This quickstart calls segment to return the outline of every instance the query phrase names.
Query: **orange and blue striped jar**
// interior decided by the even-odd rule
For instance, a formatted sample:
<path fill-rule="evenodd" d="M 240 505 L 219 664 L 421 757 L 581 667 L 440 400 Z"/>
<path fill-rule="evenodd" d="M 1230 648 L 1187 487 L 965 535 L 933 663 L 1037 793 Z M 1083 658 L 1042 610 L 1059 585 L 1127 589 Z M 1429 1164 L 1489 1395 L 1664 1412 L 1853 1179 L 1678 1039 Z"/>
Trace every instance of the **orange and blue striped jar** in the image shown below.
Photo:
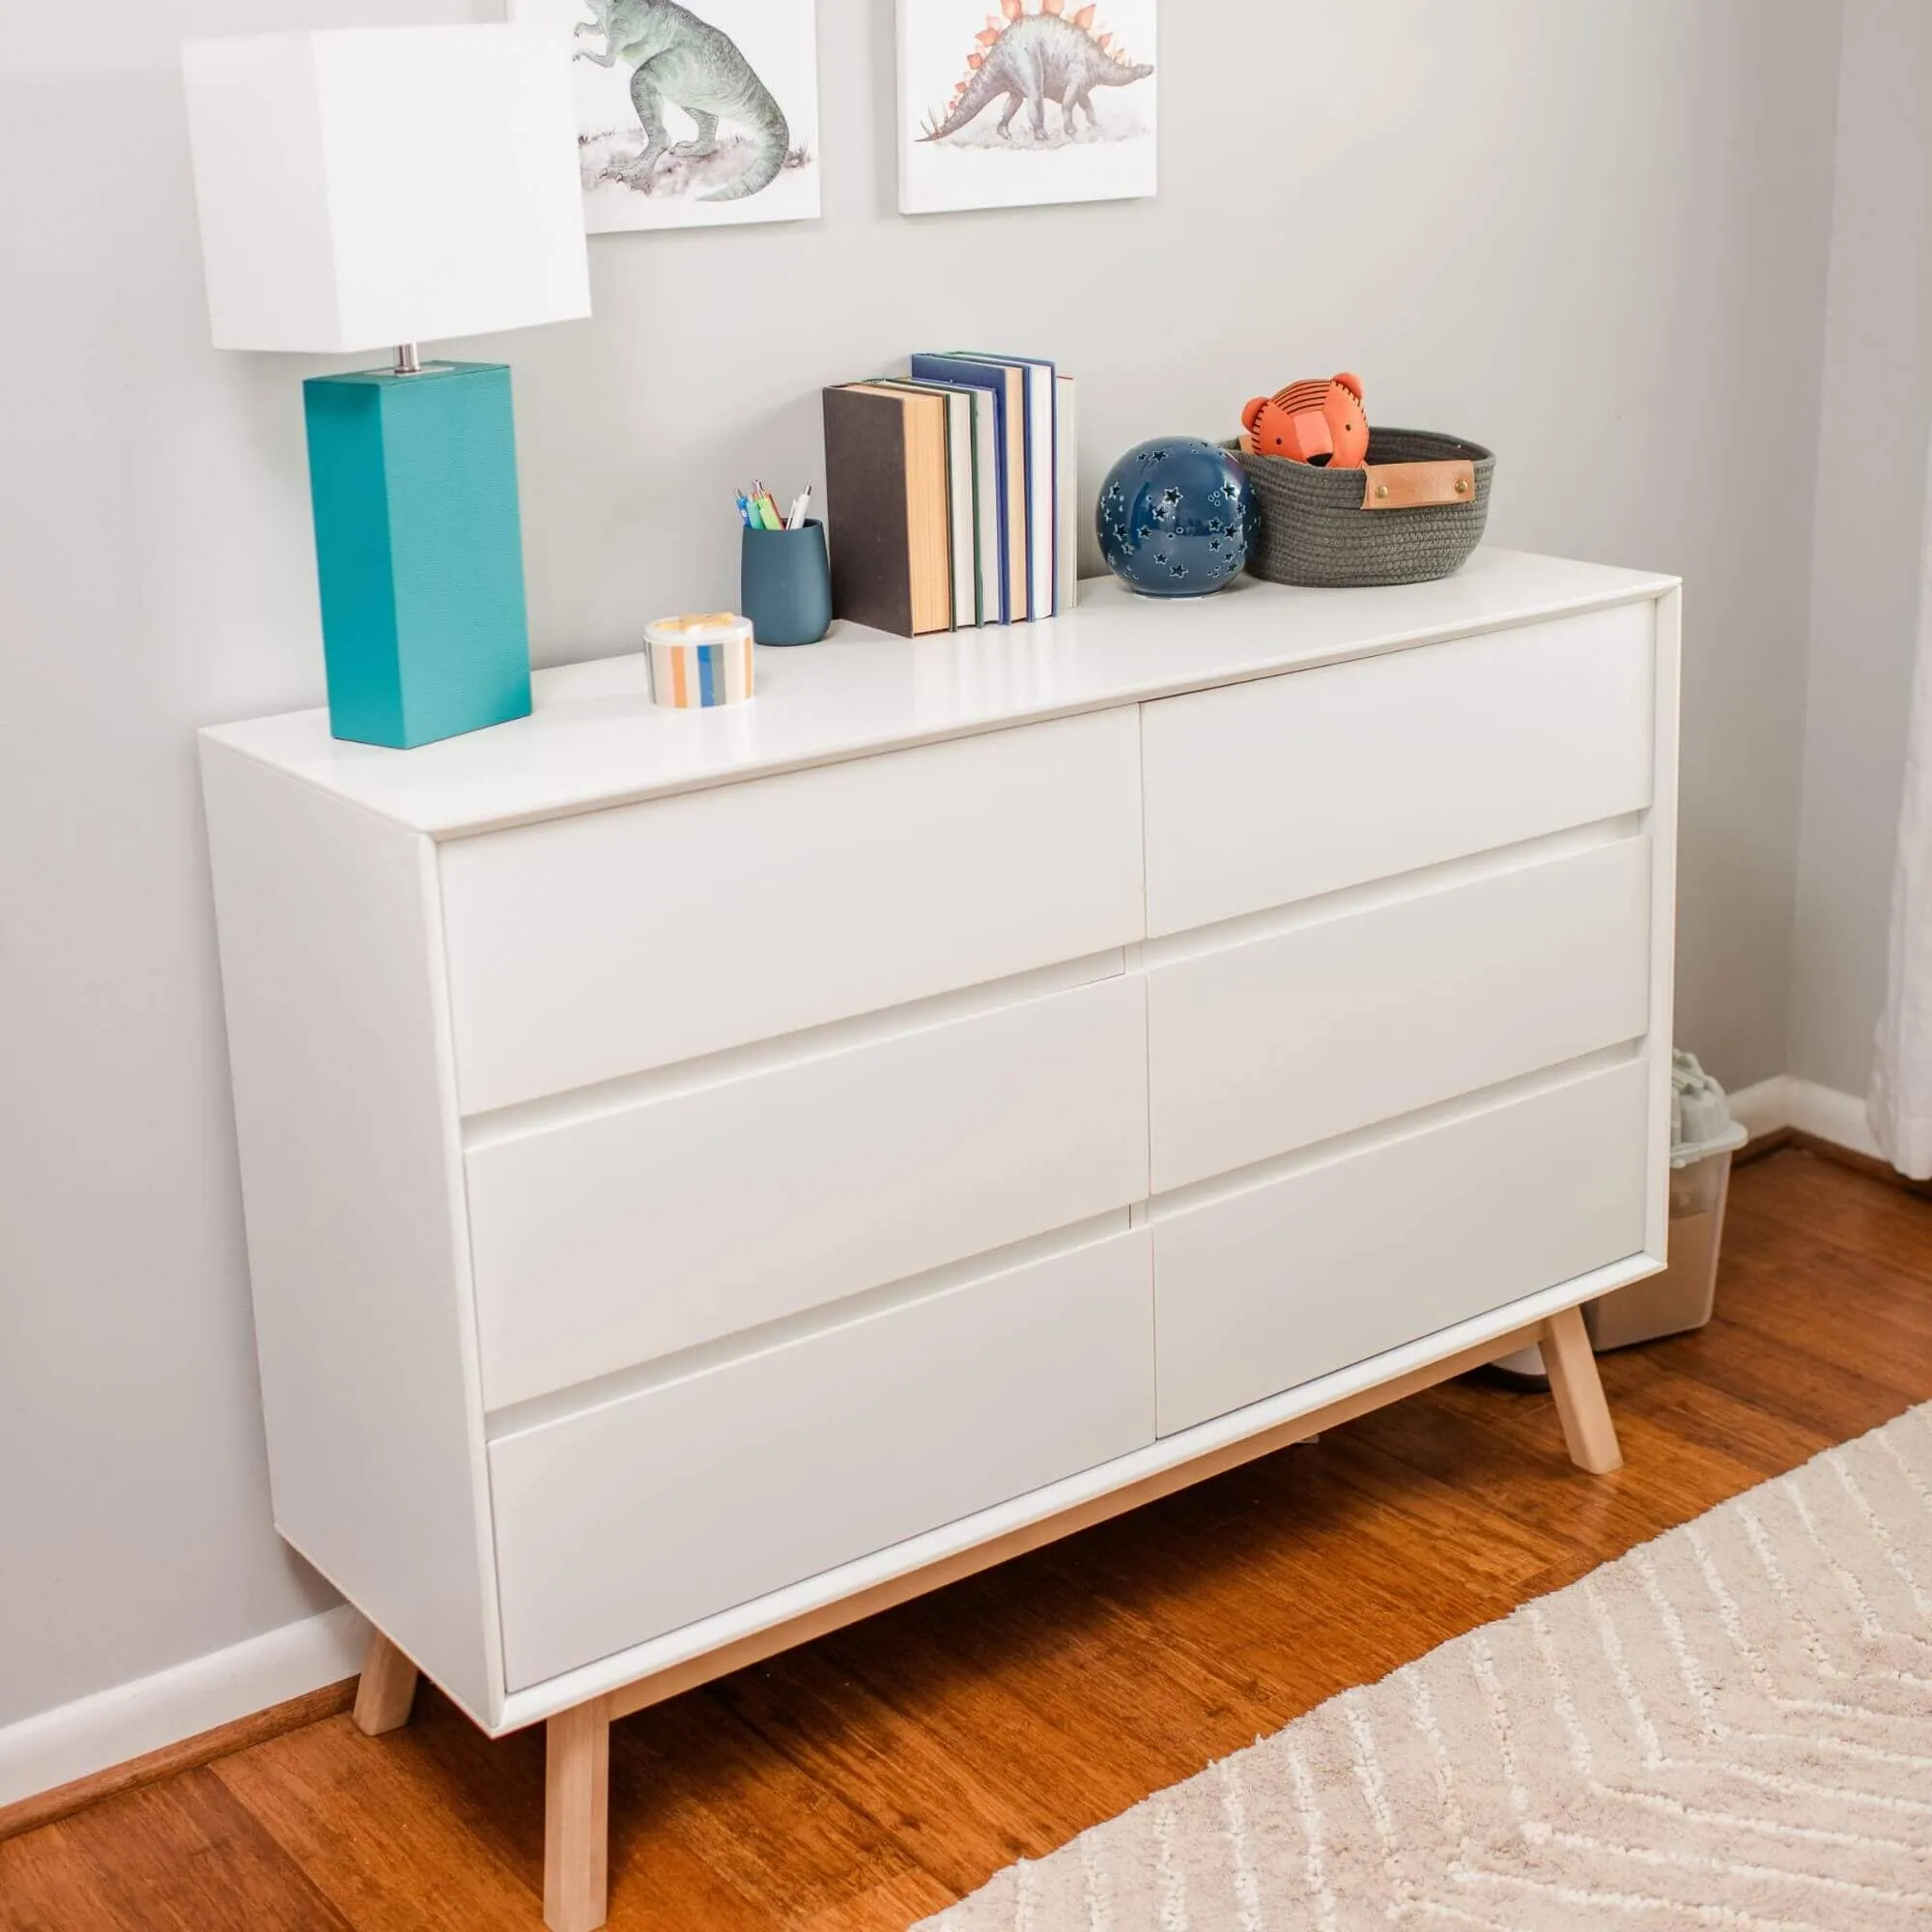
<path fill-rule="evenodd" d="M 646 626 L 645 640 L 654 703 L 672 708 L 707 708 L 748 701 L 753 695 L 753 630 L 751 621 L 734 613 L 709 613 L 660 619 Z"/>

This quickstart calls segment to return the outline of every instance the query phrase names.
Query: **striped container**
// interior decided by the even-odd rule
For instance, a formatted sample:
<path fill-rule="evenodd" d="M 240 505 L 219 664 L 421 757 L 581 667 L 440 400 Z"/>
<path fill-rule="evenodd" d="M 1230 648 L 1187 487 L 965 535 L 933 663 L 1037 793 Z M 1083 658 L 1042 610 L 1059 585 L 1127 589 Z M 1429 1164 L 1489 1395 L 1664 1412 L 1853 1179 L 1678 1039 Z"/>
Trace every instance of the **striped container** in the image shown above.
<path fill-rule="evenodd" d="M 708 613 L 657 620 L 646 627 L 645 641 L 650 668 L 651 694 L 655 704 L 672 708 L 706 708 L 745 702 L 753 696 L 753 625 L 747 618 L 731 613 Z"/>

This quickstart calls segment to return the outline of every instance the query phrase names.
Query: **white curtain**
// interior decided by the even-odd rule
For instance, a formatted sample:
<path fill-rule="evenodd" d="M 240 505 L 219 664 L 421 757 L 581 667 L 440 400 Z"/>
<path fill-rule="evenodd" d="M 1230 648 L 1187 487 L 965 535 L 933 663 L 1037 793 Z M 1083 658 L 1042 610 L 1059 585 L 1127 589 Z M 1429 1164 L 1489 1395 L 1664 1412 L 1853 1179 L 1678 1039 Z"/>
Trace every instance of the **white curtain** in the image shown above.
<path fill-rule="evenodd" d="M 1932 458 L 1928 458 L 1926 516 L 1921 545 L 1918 629 L 1905 773 L 1891 900 L 1888 996 L 1879 1023 L 1866 1117 L 1878 1143 L 1896 1168 L 1915 1179 L 1932 1179 Z"/>

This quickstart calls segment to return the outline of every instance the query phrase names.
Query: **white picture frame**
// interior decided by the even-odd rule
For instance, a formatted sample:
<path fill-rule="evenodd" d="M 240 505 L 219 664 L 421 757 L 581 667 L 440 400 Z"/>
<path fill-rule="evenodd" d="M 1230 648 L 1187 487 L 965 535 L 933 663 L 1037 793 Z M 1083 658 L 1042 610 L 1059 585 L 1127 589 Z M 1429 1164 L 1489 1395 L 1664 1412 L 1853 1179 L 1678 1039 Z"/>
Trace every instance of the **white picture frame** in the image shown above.
<path fill-rule="evenodd" d="M 1157 190 L 1158 123 L 1157 0 L 898 0 L 898 84 L 899 208 L 908 214 L 1152 196 Z"/>
<path fill-rule="evenodd" d="M 552 30 L 570 47 L 586 230 L 593 234 L 816 219 L 821 210 L 815 0 L 508 0 L 511 19 Z M 648 134 L 639 103 L 657 118 L 656 140 Z"/>

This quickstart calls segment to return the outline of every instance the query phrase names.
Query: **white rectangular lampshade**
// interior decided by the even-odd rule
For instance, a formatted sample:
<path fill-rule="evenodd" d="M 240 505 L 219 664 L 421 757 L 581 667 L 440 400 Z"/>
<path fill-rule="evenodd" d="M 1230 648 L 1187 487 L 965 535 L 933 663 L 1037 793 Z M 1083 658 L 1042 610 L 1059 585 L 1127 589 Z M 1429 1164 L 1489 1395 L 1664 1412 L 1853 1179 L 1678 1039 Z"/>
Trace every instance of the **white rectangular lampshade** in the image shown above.
<path fill-rule="evenodd" d="M 182 53 L 213 341 L 218 348 L 345 353 L 499 330 L 588 315 L 590 305 L 568 44 L 543 30 L 488 24 L 296 33 L 185 42 Z"/>

